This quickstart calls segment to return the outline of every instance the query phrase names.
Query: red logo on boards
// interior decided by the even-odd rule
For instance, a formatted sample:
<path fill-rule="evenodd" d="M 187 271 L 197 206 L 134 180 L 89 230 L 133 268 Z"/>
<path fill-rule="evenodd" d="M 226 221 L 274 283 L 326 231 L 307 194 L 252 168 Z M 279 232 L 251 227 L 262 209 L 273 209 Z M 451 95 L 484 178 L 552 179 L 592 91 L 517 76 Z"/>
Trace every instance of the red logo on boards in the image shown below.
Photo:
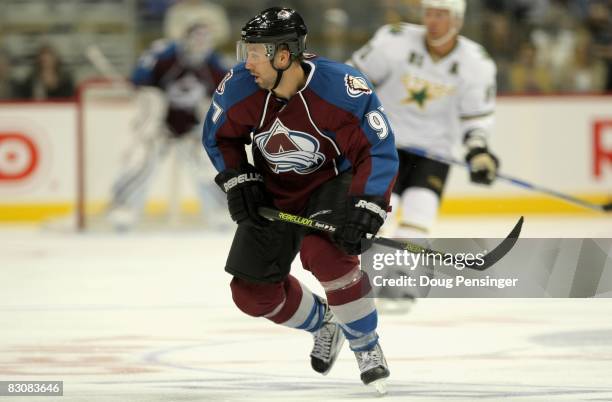
<path fill-rule="evenodd" d="M 20 132 L 0 132 L 0 183 L 6 181 L 17 181 L 25 179 L 32 175 L 39 164 L 39 152 L 37 147 L 30 137 Z"/>
<path fill-rule="evenodd" d="M 612 167 L 612 120 L 602 120 L 594 123 L 593 138 L 593 157 L 594 167 L 593 173 L 596 178 L 601 178 L 604 165 L 606 164 Z"/>

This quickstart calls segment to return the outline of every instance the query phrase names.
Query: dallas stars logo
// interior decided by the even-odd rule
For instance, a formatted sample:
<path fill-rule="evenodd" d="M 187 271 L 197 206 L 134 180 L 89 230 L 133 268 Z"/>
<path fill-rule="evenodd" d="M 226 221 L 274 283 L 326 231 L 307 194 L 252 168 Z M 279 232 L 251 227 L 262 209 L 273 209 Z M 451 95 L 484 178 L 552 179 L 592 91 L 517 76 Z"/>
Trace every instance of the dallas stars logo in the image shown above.
<path fill-rule="evenodd" d="M 429 80 L 407 74 L 402 77 L 402 83 L 406 91 L 407 95 L 401 102 L 405 104 L 416 104 L 422 111 L 426 108 L 429 102 L 437 100 L 454 94 L 456 89 L 454 85 L 450 85 L 438 84 Z"/>
<path fill-rule="evenodd" d="M 415 102 L 421 109 L 424 109 L 426 103 L 429 98 L 428 88 L 426 86 L 419 90 L 409 90 L 409 96 L 402 102 L 407 103 L 411 103 Z"/>
<path fill-rule="evenodd" d="M 400 23 L 394 23 L 390 25 L 389 32 L 394 35 L 398 35 L 403 32 L 403 25 Z"/>

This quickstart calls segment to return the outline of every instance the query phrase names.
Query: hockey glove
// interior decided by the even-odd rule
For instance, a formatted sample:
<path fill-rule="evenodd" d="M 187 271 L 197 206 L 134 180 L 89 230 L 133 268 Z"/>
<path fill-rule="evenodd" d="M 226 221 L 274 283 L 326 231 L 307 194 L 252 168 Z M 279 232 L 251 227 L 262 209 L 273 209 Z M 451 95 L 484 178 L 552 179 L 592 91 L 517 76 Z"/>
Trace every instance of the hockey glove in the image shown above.
<path fill-rule="evenodd" d="M 372 246 L 373 240 L 367 237 L 368 234 L 375 235 L 383 224 L 386 217 L 386 204 L 381 197 L 375 197 L 364 196 L 360 197 L 350 197 L 345 222 L 336 231 L 333 235 L 334 240 L 338 245 L 342 249 L 349 255 L 358 255 L 364 252 Z"/>
<path fill-rule="evenodd" d="M 489 185 L 495 180 L 499 164 L 499 159 L 485 147 L 478 147 L 470 149 L 465 158 L 470 168 L 470 177 L 472 182 L 475 183 Z"/>
<path fill-rule="evenodd" d="M 215 181 L 227 195 L 228 206 L 231 217 L 237 224 L 246 223 L 254 224 L 258 226 L 267 226 L 270 222 L 257 212 L 260 206 L 269 205 L 268 199 L 265 188 L 262 175 L 250 164 L 245 164 L 238 170 L 232 169 L 228 169 L 220 173 L 215 177 Z"/>

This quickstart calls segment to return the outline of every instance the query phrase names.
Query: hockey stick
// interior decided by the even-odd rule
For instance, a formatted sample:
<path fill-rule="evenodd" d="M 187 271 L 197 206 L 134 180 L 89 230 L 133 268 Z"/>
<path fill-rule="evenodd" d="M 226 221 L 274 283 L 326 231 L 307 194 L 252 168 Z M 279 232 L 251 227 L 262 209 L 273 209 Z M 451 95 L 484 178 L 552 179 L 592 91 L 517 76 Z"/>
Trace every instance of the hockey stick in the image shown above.
<path fill-rule="evenodd" d="M 85 51 L 85 55 L 90 62 L 95 68 L 103 77 L 112 81 L 117 82 L 124 83 L 128 81 L 126 77 L 124 77 L 110 61 L 106 55 L 102 51 L 99 46 L 94 44 L 87 47 Z"/>
<path fill-rule="evenodd" d="M 258 209 L 259 214 L 270 220 L 285 222 L 324 232 L 332 233 L 336 231 L 337 227 L 326 222 L 287 213 L 270 208 L 264 207 Z M 474 270 L 483 271 L 489 268 L 501 259 L 510 251 L 517 241 L 521 231 L 524 219 L 522 216 L 507 237 L 491 251 L 482 257 L 484 261 L 483 265 L 467 266 L 466 267 Z M 446 253 L 424 247 L 412 242 L 407 241 L 405 242 L 383 237 L 372 236 L 374 243 L 394 249 L 405 250 L 413 254 L 421 253 L 439 255 L 444 256 L 451 253 Z"/>
<path fill-rule="evenodd" d="M 547 194 L 573 204 L 589 209 L 601 212 L 608 212 L 612 211 L 612 202 L 607 203 L 602 205 L 589 202 L 560 192 L 553 190 L 507 175 L 498 172 L 496 175 L 497 178 L 501 179 L 523 188 Z M 469 170 L 470 168 L 469 164 L 463 161 L 454 158 L 441 156 L 422 149 L 409 147 L 408 152 L 443 163 L 457 165 L 465 167 Z"/>

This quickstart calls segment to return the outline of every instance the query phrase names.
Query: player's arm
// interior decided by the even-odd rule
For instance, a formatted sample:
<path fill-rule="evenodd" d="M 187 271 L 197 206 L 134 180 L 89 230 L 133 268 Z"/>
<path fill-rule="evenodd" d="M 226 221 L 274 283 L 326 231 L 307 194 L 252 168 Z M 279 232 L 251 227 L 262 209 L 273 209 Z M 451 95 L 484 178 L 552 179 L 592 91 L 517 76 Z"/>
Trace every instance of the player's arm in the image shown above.
<path fill-rule="evenodd" d="M 364 95 L 364 101 L 357 113 L 354 120 L 348 122 L 338 131 L 337 140 L 341 149 L 352 165 L 353 179 L 350 189 L 350 195 L 357 196 L 378 197 L 382 203 L 388 204 L 398 167 L 398 158 L 392 129 L 376 94 Z"/>
<path fill-rule="evenodd" d="M 220 97 L 215 94 L 205 120 L 203 131 L 202 142 L 207 153 L 211 161 L 219 173 L 228 169 L 238 169 L 243 164 L 247 162 L 245 147 L 249 142 L 248 135 L 251 132 L 250 128 L 236 121 L 230 115 L 224 108 L 225 105 Z"/>
<path fill-rule="evenodd" d="M 218 87 L 221 82 L 224 78 L 228 72 L 228 68 L 225 64 L 220 54 L 213 52 L 208 58 L 207 63 L 209 67 L 212 79 L 214 83 L 215 88 Z M 214 89 L 210 91 L 209 96 L 213 96 Z"/>
<path fill-rule="evenodd" d="M 140 57 L 132 73 L 131 81 L 135 87 L 135 103 L 137 107 L 137 111 L 132 122 L 133 131 L 143 138 L 148 139 L 156 136 L 161 132 L 168 107 L 168 102 L 164 93 L 157 85 L 154 70 L 160 59 L 168 55 L 171 49 L 168 43 L 160 40 L 153 43 L 151 47 Z"/>
<path fill-rule="evenodd" d="M 250 142 L 250 134 L 253 129 L 253 123 L 249 117 L 250 113 L 246 110 L 249 98 L 257 92 L 257 86 L 248 79 L 249 75 L 242 65 L 237 65 L 227 73 L 215 90 L 212 100 L 204 121 L 202 136 L 202 143 L 211 161 L 218 172 L 222 172 L 229 169 L 238 169 L 248 161 L 245 148 Z"/>
<path fill-rule="evenodd" d="M 466 148 L 466 161 L 470 166 L 470 175 L 472 182 L 489 185 L 494 181 L 499 165 L 498 159 L 489 148 L 489 140 L 494 124 L 494 116 L 496 96 L 496 71 L 495 64 L 483 54 L 483 59 L 479 60 L 469 78 L 465 81 L 459 101 L 460 128 L 463 134 L 463 142 Z"/>
<path fill-rule="evenodd" d="M 391 34 L 392 27 L 388 25 L 379 29 L 369 42 L 353 53 L 351 57 L 346 63 L 356 68 L 368 77 L 375 87 L 381 85 L 387 78 L 390 74 L 390 64 L 386 52 L 388 46 L 388 39 Z"/>
<path fill-rule="evenodd" d="M 131 78 L 132 83 L 136 86 L 156 86 L 157 83 L 155 79 L 155 68 L 161 59 L 170 55 L 174 50 L 172 44 L 163 40 L 159 40 L 152 43 L 151 47 L 141 55 L 132 73 Z"/>
<path fill-rule="evenodd" d="M 377 96 L 372 92 L 358 97 L 350 116 L 343 122 L 336 132 L 336 139 L 342 152 L 351 163 L 353 176 L 348 199 L 348 215 L 345 225 L 341 226 L 334 237 L 339 245 L 350 254 L 359 254 L 369 247 L 366 234 L 376 234 L 386 218 L 390 195 L 396 178 L 399 163 L 393 132 Z"/>
<path fill-rule="evenodd" d="M 204 123 L 202 142 L 209 157 L 218 172 L 214 180 L 227 195 L 228 207 L 232 219 L 237 223 L 248 223 L 263 226 L 269 222 L 257 213 L 259 207 L 268 204 L 262 175 L 248 161 L 245 148 L 250 142 L 250 135 L 252 128 L 244 118 L 247 114 L 242 108 L 241 101 L 250 94 L 247 87 L 246 97 L 245 92 L 240 90 L 240 83 L 232 82 L 233 70 L 230 70 L 216 90 Z"/>

